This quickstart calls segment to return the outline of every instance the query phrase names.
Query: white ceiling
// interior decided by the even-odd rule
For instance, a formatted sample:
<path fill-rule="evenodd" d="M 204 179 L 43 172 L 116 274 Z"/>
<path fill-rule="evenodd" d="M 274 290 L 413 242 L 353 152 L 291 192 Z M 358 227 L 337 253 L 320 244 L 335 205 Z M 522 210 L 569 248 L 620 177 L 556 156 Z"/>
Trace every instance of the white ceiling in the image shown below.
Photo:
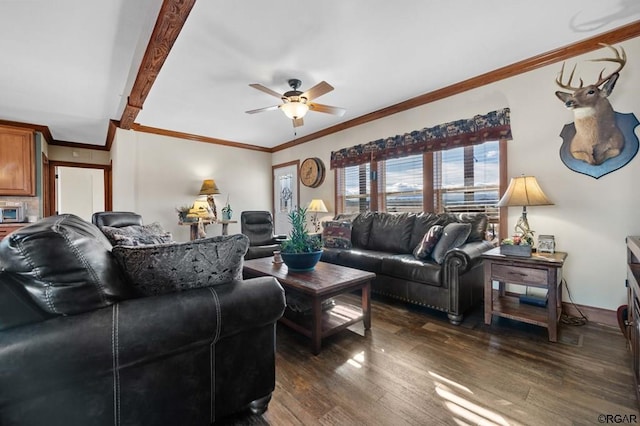
<path fill-rule="evenodd" d="M 271 148 L 295 138 L 292 123 L 278 110 L 251 115 L 243 111 L 279 104 L 280 100 L 248 86 L 258 82 L 278 92 L 288 91 L 287 79 L 300 78 L 303 91 L 325 79 L 336 89 L 316 100 L 320 103 L 342 107 L 348 112 L 342 117 L 309 111 L 304 126 L 297 129 L 298 138 L 414 97 L 640 20 L 640 0 L 429 0 L 326 0 L 263 0 L 223 1 L 201 0 L 196 3 L 135 121 L 142 125 Z M 105 144 L 109 119 L 120 119 L 161 5 L 161 0 L 0 0 L 0 119 L 48 126 L 55 140 L 100 145 Z"/>

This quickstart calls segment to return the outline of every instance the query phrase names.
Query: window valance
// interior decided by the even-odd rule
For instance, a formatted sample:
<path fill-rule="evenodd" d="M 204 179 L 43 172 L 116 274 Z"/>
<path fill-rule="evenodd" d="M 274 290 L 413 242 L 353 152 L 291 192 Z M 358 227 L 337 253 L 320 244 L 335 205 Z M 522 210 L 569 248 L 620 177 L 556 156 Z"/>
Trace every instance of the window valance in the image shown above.
<path fill-rule="evenodd" d="M 510 124 L 510 108 L 505 108 L 500 110 L 490 112 L 484 115 L 477 115 L 469 119 L 463 119 L 399 135 L 389 137 L 331 152 L 330 168 L 336 168 L 357 165 L 367 163 L 373 160 L 382 160 L 401 157 L 416 154 L 421 152 L 438 151 L 464 146 L 479 144 L 491 140 L 512 140 Z"/>

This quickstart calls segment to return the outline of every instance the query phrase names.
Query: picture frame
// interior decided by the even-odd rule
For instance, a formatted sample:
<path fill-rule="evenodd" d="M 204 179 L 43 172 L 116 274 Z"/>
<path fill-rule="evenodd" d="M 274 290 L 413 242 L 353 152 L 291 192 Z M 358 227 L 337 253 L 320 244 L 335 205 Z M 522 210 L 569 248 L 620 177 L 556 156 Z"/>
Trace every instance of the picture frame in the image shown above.
<path fill-rule="evenodd" d="M 538 246 L 537 251 L 540 253 L 548 253 L 552 254 L 555 253 L 555 239 L 553 235 L 539 235 L 538 240 Z"/>

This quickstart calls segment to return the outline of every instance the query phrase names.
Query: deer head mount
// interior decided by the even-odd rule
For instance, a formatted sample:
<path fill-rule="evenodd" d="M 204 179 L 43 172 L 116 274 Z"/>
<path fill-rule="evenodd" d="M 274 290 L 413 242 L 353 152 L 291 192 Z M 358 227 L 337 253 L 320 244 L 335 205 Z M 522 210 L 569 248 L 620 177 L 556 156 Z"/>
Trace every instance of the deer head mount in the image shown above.
<path fill-rule="evenodd" d="M 566 107 L 574 112 L 574 121 L 576 132 L 570 145 L 570 152 L 574 158 L 592 165 L 597 165 L 620 154 L 624 146 L 624 136 L 616 124 L 614 111 L 608 99 L 616 83 L 620 72 L 627 62 L 626 53 L 622 47 L 618 50 L 610 45 L 600 44 L 614 51 L 614 57 L 594 59 L 593 62 L 610 62 L 619 64 L 615 70 L 607 75 L 603 76 L 605 69 L 600 72 L 598 80 L 593 84 L 585 85 L 581 77 L 579 81 L 579 86 L 574 86 L 573 80 L 577 65 L 574 66 L 567 82 L 563 84 L 565 63 L 555 81 L 561 88 L 572 91 L 572 93 L 556 91 L 556 96 L 562 101 Z"/>

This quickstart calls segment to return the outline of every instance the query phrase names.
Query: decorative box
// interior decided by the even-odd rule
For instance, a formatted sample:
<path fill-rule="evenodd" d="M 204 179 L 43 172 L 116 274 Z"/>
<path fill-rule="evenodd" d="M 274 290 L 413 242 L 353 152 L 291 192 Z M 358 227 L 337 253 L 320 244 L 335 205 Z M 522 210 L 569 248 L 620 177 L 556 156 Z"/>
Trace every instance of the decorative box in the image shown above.
<path fill-rule="evenodd" d="M 532 245 L 508 245 L 504 244 L 500 246 L 500 253 L 504 255 L 511 256 L 526 257 L 530 257 L 532 252 Z"/>

